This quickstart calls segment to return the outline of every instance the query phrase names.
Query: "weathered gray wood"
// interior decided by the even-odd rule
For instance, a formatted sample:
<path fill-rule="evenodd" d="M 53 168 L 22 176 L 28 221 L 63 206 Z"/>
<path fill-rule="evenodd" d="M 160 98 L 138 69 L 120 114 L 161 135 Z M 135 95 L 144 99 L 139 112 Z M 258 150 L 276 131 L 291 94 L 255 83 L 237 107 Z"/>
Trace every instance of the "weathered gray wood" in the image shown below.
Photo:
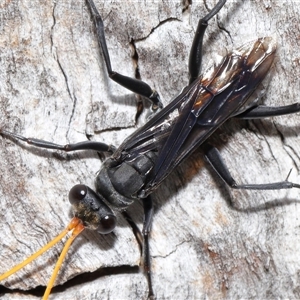
<path fill-rule="evenodd" d="M 151 242 L 154 289 L 158 299 L 241 298 L 300 298 L 299 279 L 299 191 L 237 192 L 228 191 L 205 162 L 200 152 L 195 154 L 178 168 L 154 195 L 156 206 Z M 0 6 L 0 125 L 26 136 L 32 136 L 60 143 L 83 141 L 88 133 L 92 139 L 118 145 L 135 127 L 136 97 L 109 80 L 96 42 L 92 23 L 85 2 L 64 1 L 36 3 L 22 0 L 8 2 Z M 85 183 L 91 186 L 101 163 L 97 155 L 90 153 L 65 154 L 19 146 L 7 139 L 0 138 L 1 171 L 0 184 L 0 273 L 31 254 L 56 235 L 67 223 L 71 216 L 68 191 L 75 183 Z M 187 57 L 198 18 L 207 12 L 203 2 L 195 1 L 187 10 L 180 1 L 144 2 L 130 1 L 97 1 L 96 5 L 104 18 L 109 49 L 114 70 L 134 76 L 135 62 L 131 57 L 134 43 L 137 50 L 140 76 L 159 91 L 165 104 L 187 84 Z M 300 6 L 297 1 L 229 1 L 219 15 L 211 22 L 205 46 L 204 66 L 210 66 L 219 54 L 261 36 L 270 35 L 277 37 L 278 45 L 277 59 L 271 72 L 272 78 L 266 89 L 265 103 L 272 105 L 286 105 L 297 101 L 300 88 L 299 49 L 298 43 Z M 215 141 L 234 176 L 240 183 L 271 182 L 283 180 L 291 169 L 290 181 L 299 182 L 300 149 L 298 140 L 299 114 L 254 122 L 241 122 L 234 120 L 218 132 Z M 61 285 L 78 274 L 93 272 L 100 267 L 111 267 L 122 274 L 114 274 L 73 286 L 53 295 L 52 299 L 141 299 L 147 296 L 147 285 L 143 274 L 123 272 L 121 266 L 139 266 L 139 250 L 133 234 L 122 217 L 114 234 L 103 237 L 86 231 L 75 243 L 58 280 Z M 30 290 L 37 286 L 46 284 L 62 245 L 60 244 L 40 259 L 2 284 L 12 289 Z M 142 218 L 141 206 L 137 204 L 129 210 L 140 225 Z M 21 293 L 8 293 L 2 299 L 15 299 L 36 298 Z M 217 1 L 206 1 L 210 8 Z"/>

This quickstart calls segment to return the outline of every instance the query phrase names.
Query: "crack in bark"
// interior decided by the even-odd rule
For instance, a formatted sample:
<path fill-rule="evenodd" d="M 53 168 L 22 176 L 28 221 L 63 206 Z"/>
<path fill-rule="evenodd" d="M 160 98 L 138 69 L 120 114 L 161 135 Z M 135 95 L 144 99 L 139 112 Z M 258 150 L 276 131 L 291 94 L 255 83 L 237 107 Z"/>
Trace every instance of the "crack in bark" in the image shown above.
<path fill-rule="evenodd" d="M 52 296 L 56 294 L 66 290 L 66 289 L 70 289 L 79 285 L 94 281 L 102 277 L 109 276 L 124 274 L 135 274 L 139 273 L 139 266 L 122 265 L 115 267 L 109 267 L 101 268 L 93 272 L 88 272 L 78 275 L 62 284 L 53 288 L 51 294 Z M 5 295 L 17 293 L 23 295 L 30 295 L 35 296 L 41 298 L 45 291 L 46 286 L 38 286 L 34 288 L 30 289 L 26 291 L 19 289 L 11 289 L 0 284 L 0 295 L 6 294 Z"/>
<path fill-rule="evenodd" d="M 69 120 L 68 125 L 68 129 L 66 133 L 66 139 L 68 135 L 68 134 L 70 130 L 70 126 L 72 119 L 73 118 L 77 103 L 77 99 L 74 93 L 71 93 L 70 87 L 69 84 L 67 75 L 60 62 L 58 55 L 56 55 L 56 60 L 65 80 L 66 88 L 70 98 L 72 100 L 73 104 L 72 111 Z"/>
<path fill-rule="evenodd" d="M 284 134 L 282 133 L 278 127 L 275 122 L 273 122 L 274 126 L 280 137 L 285 150 L 285 151 L 290 158 L 292 160 L 295 167 L 297 171 L 298 172 L 299 172 L 299 168 L 296 161 L 292 155 L 285 149 L 285 147 L 290 149 L 297 158 L 300 159 L 299 155 L 297 153 L 294 148 L 287 144 L 286 141 Z"/>
<path fill-rule="evenodd" d="M 133 48 L 134 54 L 133 52 L 132 58 L 135 70 L 135 78 L 139 80 L 141 80 L 141 75 L 139 69 L 139 64 L 138 59 L 139 61 L 139 56 L 136 47 L 134 38 L 130 40 L 129 45 Z M 143 98 L 139 95 L 137 95 L 137 100 L 138 98 L 137 105 L 137 110 L 135 118 L 135 124 L 139 123 L 138 122 L 138 120 L 144 109 L 144 105 L 142 99 Z"/>
<path fill-rule="evenodd" d="M 257 127 L 256 122 L 252 122 L 252 125 L 256 128 L 257 132 L 253 130 L 252 131 L 250 127 L 248 127 L 248 130 L 252 132 L 258 139 L 263 139 L 266 143 L 268 147 L 270 153 L 273 159 L 276 163 L 279 170 L 280 170 L 280 167 L 276 158 L 272 150 L 272 148 L 266 136 L 262 132 L 262 131 L 258 125 Z M 258 131 L 260 135 L 257 134 Z"/>
<path fill-rule="evenodd" d="M 50 30 L 50 37 L 51 49 L 52 49 L 54 45 L 53 40 L 53 36 L 54 28 L 56 24 L 55 9 L 56 11 L 56 3 L 55 1 L 53 7 L 52 11 L 52 15 L 53 23 Z"/>
<path fill-rule="evenodd" d="M 187 244 L 191 243 L 192 239 L 193 238 L 185 240 L 184 240 L 181 242 L 177 244 L 175 244 L 174 249 L 168 252 L 167 254 L 163 255 L 153 255 L 150 257 L 155 258 L 165 258 L 177 252 L 179 247 L 185 244 Z"/>
<path fill-rule="evenodd" d="M 129 43 L 131 47 L 132 47 L 134 52 L 132 56 L 133 61 L 135 68 L 135 78 L 139 80 L 143 80 L 139 69 L 139 57 L 136 45 L 136 41 L 137 42 L 145 41 L 154 31 L 165 23 L 167 22 L 174 21 L 174 20 L 179 21 L 177 18 L 171 17 L 159 22 L 155 27 L 153 27 L 147 35 L 141 38 L 137 39 L 132 39 Z M 144 110 L 144 106 L 141 95 L 137 95 L 138 99 L 137 106 L 137 111 L 135 119 L 135 123 L 137 124 L 140 117 Z"/>

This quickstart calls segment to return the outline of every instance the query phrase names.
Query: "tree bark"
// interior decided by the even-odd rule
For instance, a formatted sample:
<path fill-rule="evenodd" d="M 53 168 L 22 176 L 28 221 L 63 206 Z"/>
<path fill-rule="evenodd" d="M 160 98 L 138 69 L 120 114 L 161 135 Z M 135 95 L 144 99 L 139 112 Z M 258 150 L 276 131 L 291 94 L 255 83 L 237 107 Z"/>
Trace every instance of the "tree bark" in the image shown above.
<path fill-rule="evenodd" d="M 198 299 L 203 297 L 226 299 L 247 298 L 251 299 L 300 298 L 299 273 L 300 240 L 299 193 L 298 189 L 278 191 L 239 191 L 227 189 L 203 158 L 203 154 L 200 150 L 182 163 L 153 195 L 155 211 L 150 241 L 154 291 L 157 299 Z M 59 1 L 12 1 L 0 5 L 0 126 L 24 136 L 40 138 L 60 144 L 72 143 L 90 139 L 118 146 L 127 136 L 143 123 L 149 112 L 149 105 L 145 101 L 142 115 L 135 121 L 141 105 L 141 99 L 109 79 L 98 46 L 91 17 L 85 2 Z M 92 152 L 64 153 L 39 149 L 0 137 L 0 153 L 2 165 L 0 179 L 0 274 L 38 250 L 66 226 L 72 214 L 68 200 L 68 191 L 74 184 L 83 183 L 93 187 L 96 174 L 102 164 L 99 156 Z M 165 105 L 188 84 L 188 54 L 198 21 L 217 1 L 193 1 L 193 5 L 175 1 L 154 2 L 150 1 L 96 1 L 96 5 L 104 20 L 107 42 L 114 70 L 134 78 L 137 74 L 159 92 Z M 268 79 L 255 95 L 264 91 L 263 100 L 267 105 L 277 106 L 291 104 L 298 101 L 300 71 L 298 42 L 300 5 L 297 1 L 256 1 L 229 1 L 217 16 L 209 23 L 204 46 L 203 71 L 214 62 L 219 54 L 225 55 L 227 51 L 259 37 L 272 35 L 277 38 L 278 48 L 275 62 Z M 140 251 L 132 230 L 120 215 L 115 233 L 103 236 L 87 230 L 74 243 L 55 284 L 63 286 L 54 289 L 51 299 L 145 299 L 147 295 L 147 281 L 138 268 L 140 261 Z M 300 151 L 298 137 L 300 114 L 253 121 L 230 120 L 216 132 L 212 141 L 219 149 L 235 179 L 240 183 L 263 183 L 283 181 L 292 169 L 288 180 L 299 183 Z M 29 299 L 40 298 L 62 247 L 60 243 L 35 262 L 1 283 L 2 299 Z M 141 204 L 137 203 L 127 211 L 141 228 L 143 214 Z M 79 274 L 78 280 L 70 280 Z"/>

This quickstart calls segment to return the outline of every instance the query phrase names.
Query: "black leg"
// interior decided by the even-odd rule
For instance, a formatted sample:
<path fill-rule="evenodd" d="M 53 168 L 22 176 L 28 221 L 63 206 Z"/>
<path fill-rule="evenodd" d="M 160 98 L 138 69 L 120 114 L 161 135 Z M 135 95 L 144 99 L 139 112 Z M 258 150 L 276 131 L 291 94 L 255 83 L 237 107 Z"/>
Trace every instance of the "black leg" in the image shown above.
<path fill-rule="evenodd" d="M 189 69 L 190 79 L 189 83 L 191 84 L 199 75 L 201 68 L 202 56 L 202 52 L 203 40 L 204 34 L 208 25 L 208 21 L 220 11 L 220 10 L 226 2 L 226 0 L 220 0 L 216 5 L 206 16 L 199 20 L 199 21 L 194 39 L 192 45 L 190 52 L 189 59 Z"/>
<path fill-rule="evenodd" d="M 121 212 L 123 216 L 129 224 L 131 227 L 135 236 L 137 241 L 140 248 L 141 253 L 142 255 L 143 247 L 143 238 L 142 234 L 140 230 L 133 220 L 132 220 L 131 216 L 126 212 L 128 211 L 123 211 Z"/>
<path fill-rule="evenodd" d="M 300 103 L 296 103 L 289 105 L 285 106 L 273 107 L 263 106 L 259 106 L 252 108 L 251 108 L 244 112 L 240 114 L 235 116 L 236 118 L 243 119 L 256 119 L 270 117 L 278 116 L 282 115 L 295 113 L 300 112 Z"/>
<path fill-rule="evenodd" d="M 105 37 L 103 21 L 92 0 L 86 0 L 89 7 L 96 27 L 98 42 L 100 47 L 101 47 L 106 65 L 107 70 L 110 78 L 119 84 L 135 93 L 143 96 L 149 99 L 152 103 L 152 108 L 157 109 L 158 107 L 162 108 L 162 104 L 160 100 L 159 94 L 143 81 L 128 77 L 120 74 L 112 70 L 111 63 Z"/>
<path fill-rule="evenodd" d="M 277 190 L 281 189 L 300 188 L 300 184 L 293 183 L 286 180 L 284 181 L 266 184 L 242 184 L 238 185 L 232 177 L 219 152 L 216 148 L 206 143 L 203 147 L 205 154 L 205 156 L 208 161 L 221 178 L 232 188 L 237 189 L 261 190 Z"/>
<path fill-rule="evenodd" d="M 128 222 L 132 228 L 138 243 L 141 248 L 142 255 L 143 259 L 143 269 L 147 279 L 148 285 L 148 299 L 152 299 L 154 296 L 152 284 L 151 271 L 151 261 L 149 245 L 149 235 L 151 230 L 151 226 L 153 217 L 153 205 L 152 200 L 149 195 L 147 198 L 143 199 L 144 215 L 143 227 L 142 234 L 141 233 L 136 225 L 126 211 L 122 212 L 122 214 Z"/>
<path fill-rule="evenodd" d="M 104 143 L 91 141 L 86 141 L 73 144 L 71 144 L 61 145 L 46 141 L 39 139 L 31 138 L 27 138 L 20 135 L 9 132 L 5 130 L 0 130 L 0 135 L 2 135 L 10 137 L 14 139 L 20 140 L 37 147 L 42 148 L 43 148 L 66 151 L 67 152 L 81 150 L 94 150 L 100 152 L 109 152 L 113 153 L 115 151 L 115 147 L 111 145 L 108 145 Z"/>
<path fill-rule="evenodd" d="M 143 254 L 144 264 L 143 266 L 145 274 L 147 278 L 149 290 L 148 294 L 148 298 L 151 299 L 155 296 L 154 295 L 152 286 L 151 269 L 151 262 L 149 244 L 149 235 L 151 230 L 151 226 L 153 217 L 153 205 L 152 200 L 150 196 L 146 197 L 148 198 L 143 199 L 144 215 L 143 229 L 142 232 L 144 241 L 143 246 Z"/>

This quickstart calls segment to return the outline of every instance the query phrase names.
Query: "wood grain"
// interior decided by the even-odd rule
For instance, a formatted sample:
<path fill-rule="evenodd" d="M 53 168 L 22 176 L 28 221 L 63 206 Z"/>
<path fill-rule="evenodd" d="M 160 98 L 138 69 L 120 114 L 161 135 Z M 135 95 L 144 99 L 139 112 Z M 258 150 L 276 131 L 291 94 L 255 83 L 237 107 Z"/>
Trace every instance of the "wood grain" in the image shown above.
<path fill-rule="evenodd" d="M 151 239 L 154 291 L 158 299 L 232 299 L 243 298 L 254 299 L 299 298 L 300 242 L 299 191 L 229 191 L 203 159 L 200 151 L 177 168 L 154 195 L 156 207 Z M 0 6 L 0 126 L 23 135 L 40 138 L 62 144 L 90 139 L 118 145 L 147 118 L 147 108 L 135 124 L 138 97 L 109 80 L 97 43 L 89 12 L 84 1 L 44 1 L 10 0 Z M 68 190 L 78 182 L 92 186 L 101 162 L 96 154 L 88 152 L 68 154 L 37 149 L 0 137 L 1 174 L 0 179 L 0 273 L 27 257 L 55 236 L 65 226 L 72 215 L 68 201 Z M 194 1 L 189 7 L 181 1 L 121 1 L 95 1 L 104 20 L 113 69 L 125 75 L 135 76 L 137 64 L 141 78 L 159 91 L 165 105 L 188 83 L 187 63 L 189 50 L 199 17 L 208 11 L 203 1 Z M 229 1 L 210 25 L 205 43 L 204 69 L 213 64 L 219 54 L 259 37 L 271 35 L 277 37 L 278 47 L 276 61 L 271 71 L 270 84 L 264 83 L 264 102 L 269 105 L 286 105 L 299 101 L 299 26 L 300 6 L 297 1 L 256 1 Z M 92 232 L 86 232 L 75 242 L 58 279 L 63 288 L 54 291 L 50 299 L 146 299 L 147 285 L 144 276 L 136 270 L 140 262 L 139 248 L 131 229 L 121 216 L 117 228 L 113 234 L 102 237 Z M 219 130 L 212 141 L 220 150 L 236 180 L 245 183 L 274 182 L 284 180 L 291 168 L 290 180 L 299 183 L 300 147 L 298 136 L 300 122 L 299 114 L 257 121 L 243 121 L 233 120 Z M 40 259 L 1 284 L 9 289 L 2 289 L 1 299 L 34 299 L 42 296 L 34 287 L 46 285 L 62 245 L 61 243 Z M 140 227 L 142 220 L 142 208 L 138 203 L 128 210 Z M 216 1 L 210 0 L 205 2 L 210 9 Z M 83 273 L 76 282 L 68 280 Z M 104 268 L 103 273 L 95 271 Z M 135 50 L 138 56 L 132 57 Z"/>

